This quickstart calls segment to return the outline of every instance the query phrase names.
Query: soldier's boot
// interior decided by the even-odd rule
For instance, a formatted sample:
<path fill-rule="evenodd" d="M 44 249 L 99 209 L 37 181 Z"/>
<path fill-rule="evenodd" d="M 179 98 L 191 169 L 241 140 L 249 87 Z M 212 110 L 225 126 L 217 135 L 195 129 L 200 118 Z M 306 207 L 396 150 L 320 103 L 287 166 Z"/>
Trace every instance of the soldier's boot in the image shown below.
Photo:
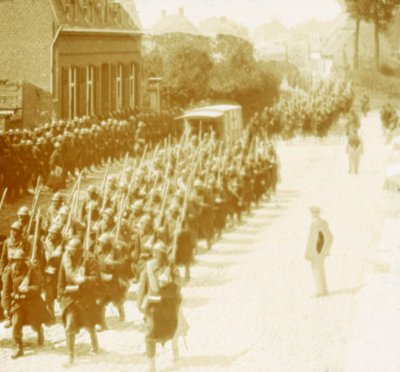
<path fill-rule="evenodd" d="M 20 339 L 16 341 L 18 349 L 11 357 L 12 359 L 16 359 L 23 356 L 24 354 L 23 350 L 23 346 L 22 339 Z"/>
<path fill-rule="evenodd" d="M 66 343 L 68 355 L 68 364 L 72 364 L 74 363 L 75 355 L 74 349 L 75 343 L 75 335 L 70 333 L 69 334 L 67 333 L 66 339 Z"/>
<path fill-rule="evenodd" d="M 11 328 L 12 324 L 11 325 L 11 320 L 7 314 L 5 320 L 4 324 L 4 328 Z"/>
<path fill-rule="evenodd" d="M 119 319 L 121 322 L 125 321 L 125 313 L 124 304 L 122 303 L 120 303 L 116 305 L 118 313 L 119 313 Z"/>
<path fill-rule="evenodd" d="M 155 357 L 151 358 L 147 358 L 148 370 L 146 371 L 151 372 L 156 372 L 156 368 Z"/>
<path fill-rule="evenodd" d="M 44 327 L 40 326 L 37 332 L 38 336 L 37 342 L 39 347 L 43 346 L 44 344 L 44 333 L 43 328 Z"/>
<path fill-rule="evenodd" d="M 89 331 L 91 342 L 91 347 L 90 354 L 97 354 L 99 350 L 99 348 L 97 336 L 96 332 L 94 328 L 91 328 Z"/>

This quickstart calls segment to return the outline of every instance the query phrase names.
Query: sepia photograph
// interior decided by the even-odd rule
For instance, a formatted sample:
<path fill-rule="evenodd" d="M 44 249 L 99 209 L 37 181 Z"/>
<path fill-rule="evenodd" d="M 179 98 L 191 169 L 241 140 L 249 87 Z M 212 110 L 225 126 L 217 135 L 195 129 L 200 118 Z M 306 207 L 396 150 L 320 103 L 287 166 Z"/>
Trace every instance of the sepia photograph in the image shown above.
<path fill-rule="evenodd" d="M 400 372 L 400 0 L 0 0 L 0 372 L 87 372 Z"/>

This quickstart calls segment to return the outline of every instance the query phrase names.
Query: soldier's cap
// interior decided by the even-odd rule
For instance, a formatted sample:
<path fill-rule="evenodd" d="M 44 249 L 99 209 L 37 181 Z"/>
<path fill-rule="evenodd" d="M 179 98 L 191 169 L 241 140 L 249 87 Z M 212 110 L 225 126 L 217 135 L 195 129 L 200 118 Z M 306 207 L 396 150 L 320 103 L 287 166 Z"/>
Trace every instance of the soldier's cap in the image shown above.
<path fill-rule="evenodd" d="M 61 201 L 63 200 L 63 196 L 60 194 L 62 193 L 56 192 L 52 197 L 51 201 Z"/>
<path fill-rule="evenodd" d="M 194 182 L 194 187 L 198 187 L 199 188 L 203 186 L 202 181 L 200 179 L 196 179 Z"/>
<path fill-rule="evenodd" d="M 54 224 L 53 225 L 52 224 L 48 230 L 49 233 L 56 234 L 61 234 L 61 231 L 62 227 L 60 225 Z"/>
<path fill-rule="evenodd" d="M 26 257 L 26 255 L 23 249 L 17 248 L 19 249 L 13 249 L 9 251 L 10 259 L 15 260 L 24 260 Z"/>
<path fill-rule="evenodd" d="M 20 207 L 17 213 L 17 215 L 22 216 L 29 216 L 30 214 L 30 212 L 27 206 L 23 206 L 21 207 Z"/>
<path fill-rule="evenodd" d="M 156 251 L 166 254 L 168 253 L 167 247 L 166 244 L 160 241 L 158 242 L 153 246 L 153 250 Z"/>
<path fill-rule="evenodd" d="M 113 240 L 113 238 L 111 234 L 109 233 L 104 233 L 100 235 L 100 236 L 97 240 L 102 243 L 105 244 L 112 244 Z"/>
<path fill-rule="evenodd" d="M 321 212 L 321 208 L 319 206 L 313 205 L 312 207 L 311 205 L 309 209 L 311 213 L 319 213 Z"/>
<path fill-rule="evenodd" d="M 71 239 L 70 239 L 67 244 L 66 246 L 67 250 L 69 248 L 73 248 L 82 249 L 82 243 L 80 239 L 76 237 L 75 237 Z"/>
<path fill-rule="evenodd" d="M 21 222 L 17 221 L 16 221 L 11 224 L 11 229 L 14 230 L 22 232 L 23 230 L 23 226 Z"/>

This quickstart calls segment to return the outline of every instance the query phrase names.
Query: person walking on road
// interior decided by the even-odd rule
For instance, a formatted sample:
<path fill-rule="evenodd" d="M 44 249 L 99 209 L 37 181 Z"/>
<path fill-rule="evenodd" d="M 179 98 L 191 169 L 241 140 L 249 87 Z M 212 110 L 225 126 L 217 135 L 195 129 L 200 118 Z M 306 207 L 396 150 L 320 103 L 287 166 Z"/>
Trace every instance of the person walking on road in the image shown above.
<path fill-rule="evenodd" d="M 363 147 L 363 142 L 361 137 L 355 129 L 349 134 L 348 139 L 346 151 L 348 155 L 349 168 L 348 172 L 351 174 L 358 174 L 360 161 L 362 155 L 364 150 Z"/>
<path fill-rule="evenodd" d="M 314 206 L 310 208 L 312 219 L 305 255 L 305 259 L 311 262 L 311 266 L 313 273 L 317 290 L 317 296 L 323 296 L 328 294 L 328 293 L 324 263 L 325 259 L 329 254 L 333 239 L 333 236 L 328 225 L 327 221 L 320 217 L 321 211 L 320 207 Z"/>

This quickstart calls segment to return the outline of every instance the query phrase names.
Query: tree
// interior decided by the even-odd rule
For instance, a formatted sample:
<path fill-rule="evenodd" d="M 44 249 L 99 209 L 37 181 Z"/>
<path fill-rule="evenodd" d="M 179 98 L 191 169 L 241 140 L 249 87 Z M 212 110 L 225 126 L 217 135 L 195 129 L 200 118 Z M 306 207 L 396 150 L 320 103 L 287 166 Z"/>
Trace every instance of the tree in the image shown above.
<path fill-rule="evenodd" d="M 367 9 L 366 20 L 374 24 L 374 30 L 375 52 L 375 59 L 376 69 L 379 70 L 380 64 L 380 43 L 379 38 L 380 32 L 387 31 L 388 27 L 393 20 L 395 16 L 396 9 L 400 4 L 400 0 L 369 0 Z"/>
<path fill-rule="evenodd" d="M 344 0 L 344 4 L 347 12 L 351 17 L 355 19 L 356 23 L 354 38 L 354 45 L 353 68 L 358 70 L 359 64 L 359 41 L 360 29 L 361 21 L 368 19 L 368 4 L 371 0 Z"/>

